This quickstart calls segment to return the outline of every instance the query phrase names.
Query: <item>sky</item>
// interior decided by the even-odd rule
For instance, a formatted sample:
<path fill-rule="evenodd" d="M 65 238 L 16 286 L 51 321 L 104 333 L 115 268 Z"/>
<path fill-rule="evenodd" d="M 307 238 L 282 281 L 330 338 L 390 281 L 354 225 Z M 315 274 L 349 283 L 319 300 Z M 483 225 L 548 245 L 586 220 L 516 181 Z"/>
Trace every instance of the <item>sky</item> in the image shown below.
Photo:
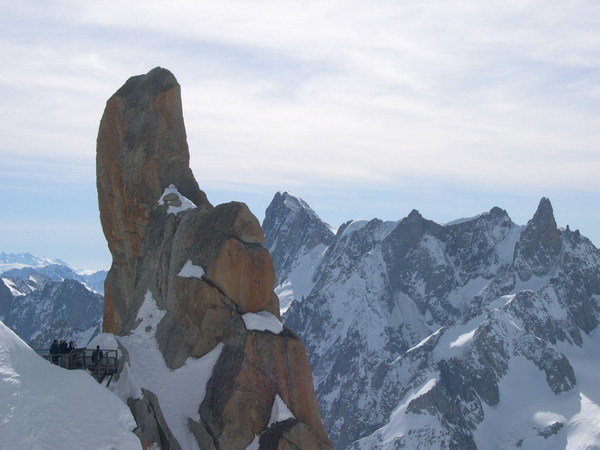
<path fill-rule="evenodd" d="M 414 1 L 410 0 L 204 1 L 0 1 L 0 252 L 27 252 L 64 260 L 81 269 L 108 269 L 111 259 L 100 227 L 95 180 L 95 142 L 105 102 L 128 78 L 161 66 L 173 72 L 181 85 L 192 171 L 213 204 L 235 200 L 245 202 L 260 220 L 276 191 L 287 191 L 304 199 L 326 222 L 335 227 L 350 219 L 399 220 L 416 208 L 426 218 L 443 223 L 501 206 L 517 224 L 525 224 L 533 215 L 542 196 L 550 198 L 559 226 L 569 225 L 600 245 L 600 1 Z"/>

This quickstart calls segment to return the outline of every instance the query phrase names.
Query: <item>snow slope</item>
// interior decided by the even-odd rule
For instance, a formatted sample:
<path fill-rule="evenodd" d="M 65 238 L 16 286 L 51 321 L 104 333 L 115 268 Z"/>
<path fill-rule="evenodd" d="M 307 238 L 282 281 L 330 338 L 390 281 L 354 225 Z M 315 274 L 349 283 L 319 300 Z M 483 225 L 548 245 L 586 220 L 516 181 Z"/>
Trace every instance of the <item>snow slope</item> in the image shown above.
<path fill-rule="evenodd" d="M 51 364 L 39 356 L 6 326 L 0 321 L 0 449 L 52 449 L 77 450 L 82 448 L 127 450 L 141 448 L 140 441 L 132 431 L 137 426 L 127 406 L 113 394 L 96 382 L 88 373 L 81 371 L 67 371 Z"/>
<path fill-rule="evenodd" d="M 148 390 L 154 393 L 158 399 L 163 414 L 169 428 L 183 448 L 188 450 L 197 449 L 198 445 L 188 426 L 188 417 L 198 422 L 200 418 L 198 408 L 204 399 L 206 392 L 206 385 L 223 347 L 221 343 L 201 358 L 189 358 L 183 366 L 175 370 L 168 368 L 160 351 L 155 336 L 156 328 L 166 311 L 158 309 L 152 294 L 148 292 L 137 316 L 139 324 L 129 336 L 116 336 L 108 334 L 99 335 L 92 341 L 91 346 L 98 345 L 110 348 L 126 348 L 129 358 L 118 379 L 110 385 L 110 389 L 125 402 L 129 398 L 142 399 L 142 389 Z"/>

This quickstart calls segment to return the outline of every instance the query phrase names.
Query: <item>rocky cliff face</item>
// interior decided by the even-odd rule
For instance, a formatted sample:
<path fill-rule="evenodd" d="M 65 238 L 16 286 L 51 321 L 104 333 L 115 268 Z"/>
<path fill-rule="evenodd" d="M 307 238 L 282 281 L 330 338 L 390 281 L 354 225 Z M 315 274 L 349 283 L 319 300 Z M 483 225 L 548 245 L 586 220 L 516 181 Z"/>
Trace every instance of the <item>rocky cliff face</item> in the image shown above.
<path fill-rule="evenodd" d="M 175 78 L 165 70 L 156 69 L 146 75 L 130 78 L 108 101 L 101 120 L 97 143 L 97 184 L 101 223 L 114 261 L 106 283 L 104 325 L 106 331 L 117 333 L 121 331 L 128 313 L 137 306 L 130 303 L 135 297 L 131 280 L 135 278 L 143 251 L 142 245 L 150 220 L 150 216 L 164 190 L 172 183 L 176 183 L 181 194 L 192 201 L 199 210 L 208 210 L 212 207 L 198 186 L 189 167 L 189 153 L 183 121 L 180 87 Z"/>
<path fill-rule="evenodd" d="M 267 209 L 263 226 L 266 238 L 265 245 L 270 251 L 274 264 L 277 269 L 277 279 L 275 291 L 280 300 L 281 310 L 285 312 L 295 297 L 299 299 L 308 294 L 314 285 L 313 274 L 308 268 L 315 267 L 323 255 L 325 250 L 333 240 L 334 234 L 329 226 L 323 222 L 313 210 L 302 200 L 293 196 L 286 192 L 282 193 L 278 192 Z"/>
<path fill-rule="evenodd" d="M 444 225 L 427 220 L 415 210 L 399 222 L 353 221 L 343 224 L 311 272 L 315 285 L 302 301 L 294 301 L 284 317 L 286 325 L 298 331 L 307 348 L 324 421 L 336 448 L 371 449 L 419 448 L 577 448 L 580 443 L 600 445 L 598 410 L 600 390 L 590 374 L 600 371 L 598 320 L 600 316 L 600 251 L 578 232 L 557 228 L 549 200 L 542 199 L 532 219 L 524 226 L 515 225 L 504 210 L 496 207 L 479 216 Z"/>
<path fill-rule="evenodd" d="M 321 422 L 306 355 L 298 337 L 279 322 L 279 302 L 273 291 L 275 274 L 269 253 L 263 246 L 264 238 L 261 226 L 244 204 L 234 202 L 213 207 L 199 188 L 191 172 L 182 114 L 179 84 L 168 70 L 157 68 L 147 74 L 129 79 L 108 101 L 100 126 L 97 151 L 98 190 L 101 222 L 114 260 L 105 284 L 104 331 L 115 334 L 127 361 L 113 389 L 129 403 L 138 423 L 141 440 L 168 448 L 236 449 L 255 448 L 331 448 Z"/>

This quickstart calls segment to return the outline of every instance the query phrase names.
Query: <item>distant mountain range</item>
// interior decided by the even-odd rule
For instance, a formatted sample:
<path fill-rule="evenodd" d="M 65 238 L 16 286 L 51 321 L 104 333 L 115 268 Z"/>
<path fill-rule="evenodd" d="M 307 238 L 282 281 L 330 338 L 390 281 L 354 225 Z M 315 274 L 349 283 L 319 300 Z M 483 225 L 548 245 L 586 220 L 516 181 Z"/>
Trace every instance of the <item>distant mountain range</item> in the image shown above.
<path fill-rule="evenodd" d="M 426 219 L 416 210 L 399 221 L 348 221 L 335 232 L 301 199 L 279 192 L 268 207 L 263 225 L 278 277 L 276 290 L 282 302 L 285 324 L 300 335 L 307 349 L 323 419 L 336 448 L 371 449 L 575 448 L 600 446 L 600 388 L 595 377 L 600 371 L 600 251 L 578 231 L 557 228 L 550 201 L 544 197 L 527 225 L 514 224 L 506 212 L 498 207 L 472 218 L 442 225 Z"/>
<path fill-rule="evenodd" d="M 59 259 L 52 259 L 45 257 L 41 257 L 28 253 L 8 254 L 0 251 L 0 273 L 13 269 L 18 269 L 28 267 L 43 267 L 51 265 L 59 265 L 68 266 L 67 263 Z"/>
<path fill-rule="evenodd" d="M 78 346 L 85 346 L 101 329 L 103 306 L 103 285 L 107 271 L 84 272 L 74 269 L 61 260 L 35 256 L 29 253 L 13 254 L 0 253 L 0 319 L 33 348 L 48 348 L 53 339 L 73 340 Z"/>
<path fill-rule="evenodd" d="M 103 270 L 99 271 L 90 271 L 75 269 L 62 260 L 36 256 L 29 253 L 10 254 L 0 253 L 0 276 L 2 277 L 26 280 L 31 276 L 37 274 L 42 275 L 53 281 L 62 281 L 68 279 L 72 279 L 78 281 L 97 293 L 103 295 L 104 287 L 104 281 L 106 277 L 107 271 Z"/>
<path fill-rule="evenodd" d="M 557 227 L 550 201 L 543 197 L 531 220 L 525 225 L 515 224 L 501 207 L 444 225 L 425 219 L 416 209 L 400 221 L 348 221 L 336 230 L 325 224 L 306 202 L 287 193 L 277 193 L 268 208 L 262 226 L 277 274 L 276 291 L 280 298 L 285 324 L 300 335 L 307 349 L 323 420 L 336 449 L 467 449 L 506 448 L 551 449 L 600 447 L 600 388 L 596 379 L 600 369 L 600 251 L 577 230 Z M 75 270 L 62 262 L 25 254 L 13 255 L 0 254 L 0 318 L 33 347 L 47 347 L 53 338 L 72 340 L 83 346 L 101 328 L 102 296 L 91 290 L 101 286 L 106 273 L 87 274 Z"/>

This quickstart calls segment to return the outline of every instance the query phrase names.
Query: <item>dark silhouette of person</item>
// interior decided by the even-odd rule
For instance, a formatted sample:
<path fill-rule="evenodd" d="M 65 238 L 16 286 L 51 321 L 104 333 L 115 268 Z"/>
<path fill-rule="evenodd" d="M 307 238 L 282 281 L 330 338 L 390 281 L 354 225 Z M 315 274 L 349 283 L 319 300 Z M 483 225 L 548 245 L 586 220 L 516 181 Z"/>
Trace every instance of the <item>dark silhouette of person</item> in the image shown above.
<path fill-rule="evenodd" d="M 92 354 L 92 361 L 95 365 L 95 375 L 97 379 L 99 377 L 99 373 L 100 363 L 104 356 L 102 350 L 100 350 L 100 346 L 98 344 L 96 348 Z"/>
<path fill-rule="evenodd" d="M 65 366 L 66 368 L 66 355 L 68 352 L 68 345 L 66 341 L 62 340 L 59 341 L 58 357 L 58 361 L 60 366 L 64 368 Z"/>
<path fill-rule="evenodd" d="M 57 364 L 58 362 L 59 345 L 58 340 L 55 339 L 51 345 L 49 351 L 49 352 L 51 356 L 51 361 L 53 364 Z"/>
<path fill-rule="evenodd" d="M 74 342 L 70 341 L 67 348 L 66 349 L 66 353 L 65 357 L 66 361 L 66 367 L 69 369 L 73 369 L 77 367 L 76 354 L 74 353 L 75 347 Z"/>

